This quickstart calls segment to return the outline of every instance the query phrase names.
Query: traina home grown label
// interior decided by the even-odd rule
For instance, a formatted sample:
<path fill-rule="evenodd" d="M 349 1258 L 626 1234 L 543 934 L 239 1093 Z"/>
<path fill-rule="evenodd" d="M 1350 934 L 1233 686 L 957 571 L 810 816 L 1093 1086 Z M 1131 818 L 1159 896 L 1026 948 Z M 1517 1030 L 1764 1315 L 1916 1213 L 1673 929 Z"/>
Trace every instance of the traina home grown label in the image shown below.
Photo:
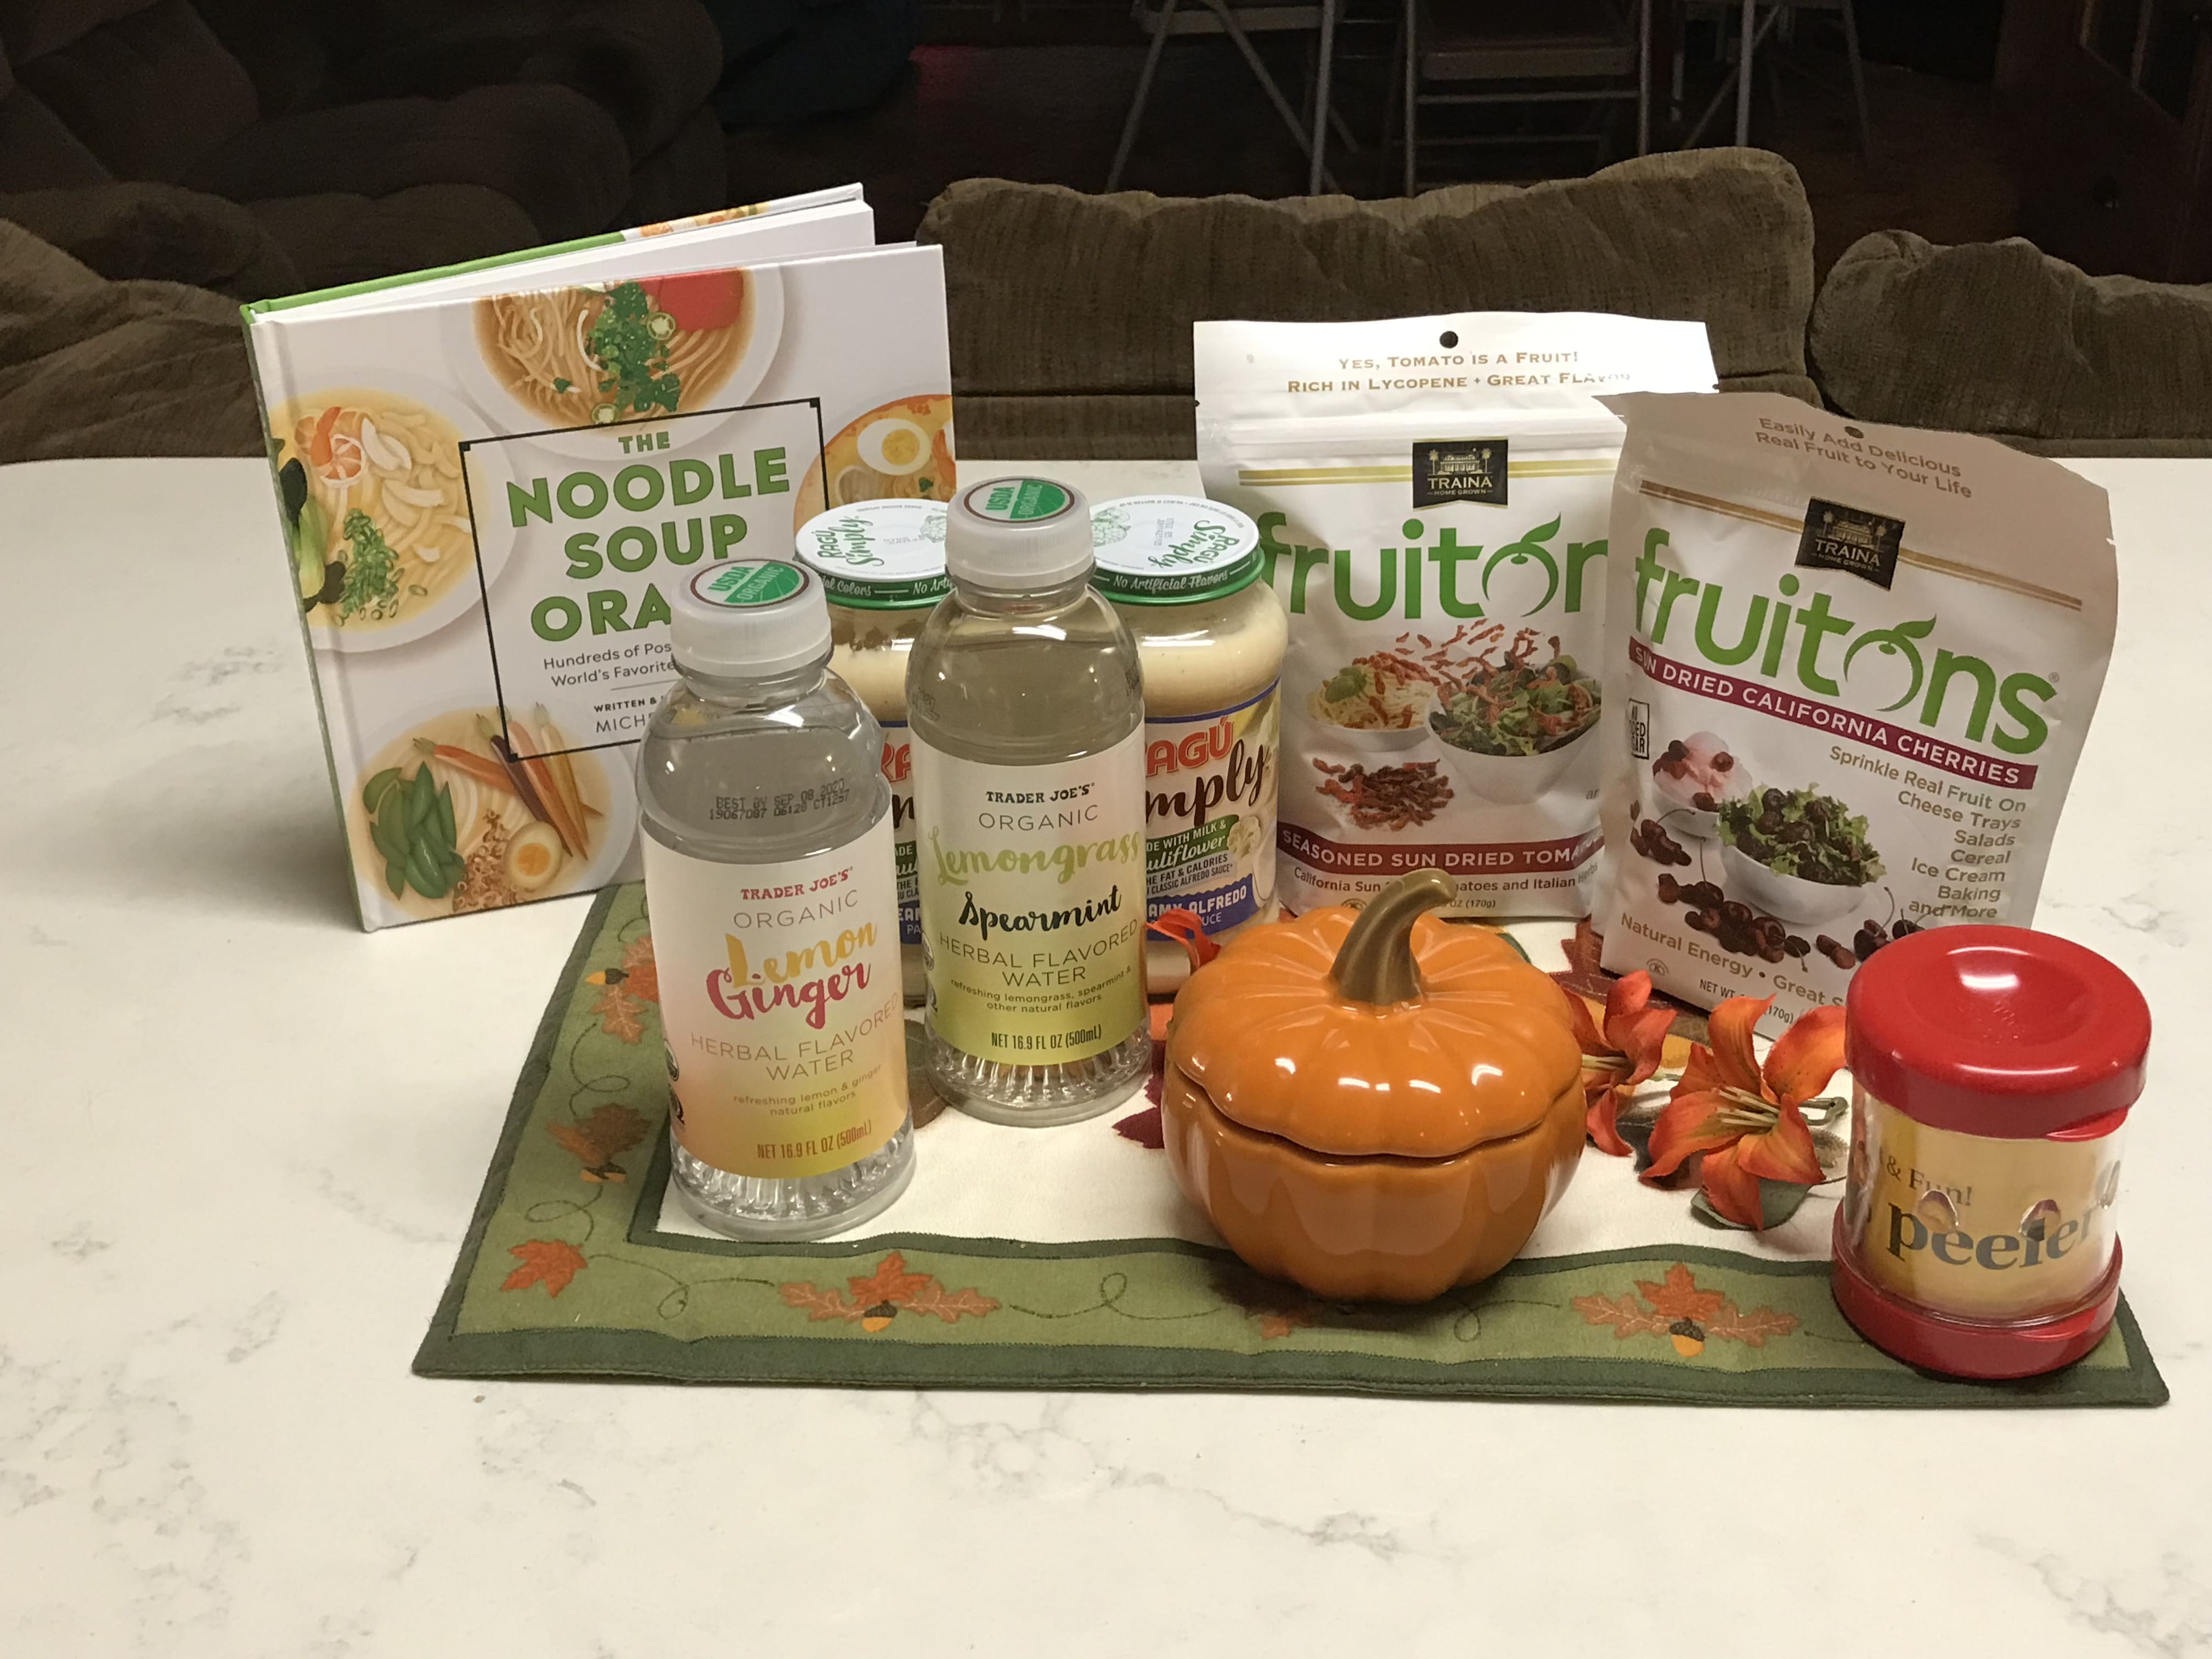
<path fill-rule="evenodd" d="M 954 1048 L 981 1059 L 1006 1065 L 1058 1065 L 1092 1058 L 1120 1046 L 1146 1018 L 1143 964 L 1146 847 L 1144 829 L 1144 736 L 1141 729 L 1103 753 L 1053 765 L 1008 766 L 965 760 L 915 740 L 920 905 L 935 1031 Z"/>

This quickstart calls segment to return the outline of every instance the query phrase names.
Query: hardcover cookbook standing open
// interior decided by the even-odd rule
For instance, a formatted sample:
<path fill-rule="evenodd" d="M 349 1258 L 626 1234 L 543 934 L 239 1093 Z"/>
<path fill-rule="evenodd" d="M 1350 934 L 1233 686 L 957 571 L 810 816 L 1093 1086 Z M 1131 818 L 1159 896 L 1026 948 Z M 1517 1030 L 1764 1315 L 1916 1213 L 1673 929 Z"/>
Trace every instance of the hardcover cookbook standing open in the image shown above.
<path fill-rule="evenodd" d="M 941 258 L 936 248 L 874 246 L 873 214 L 854 185 L 432 272 L 246 307 L 247 334 L 364 927 L 374 928 L 592 890 L 637 872 L 630 747 L 672 672 L 665 638 L 671 586 L 705 562 L 749 555 L 789 558 L 795 527 L 835 503 L 882 497 L 946 499 L 955 474 Z"/>

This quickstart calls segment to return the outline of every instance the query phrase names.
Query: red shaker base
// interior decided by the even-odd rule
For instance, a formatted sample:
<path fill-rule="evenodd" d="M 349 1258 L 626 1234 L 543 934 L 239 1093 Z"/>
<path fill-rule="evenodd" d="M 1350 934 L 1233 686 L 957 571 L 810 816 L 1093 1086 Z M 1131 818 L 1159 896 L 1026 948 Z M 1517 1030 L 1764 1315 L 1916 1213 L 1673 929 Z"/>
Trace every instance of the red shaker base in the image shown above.
<path fill-rule="evenodd" d="M 1862 1271 L 1845 1238 L 1839 1211 L 1837 1219 L 1831 1286 L 1836 1303 L 1850 1323 L 1873 1344 L 1901 1360 L 1945 1375 L 1977 1379 L 2006 1379 L 2039 1375 L 2062 1368 L 2089 1352 L 2102 1340 L 2114 1317 L 2118 1304 L 2122 1253 L 2117 1239 L 2107 1273 L 2086 1301 L 2066 1313 L 2028 1324 L 2007 1325 L 1949 1318 L 1897 1297 L 1878 1285 Z"/>

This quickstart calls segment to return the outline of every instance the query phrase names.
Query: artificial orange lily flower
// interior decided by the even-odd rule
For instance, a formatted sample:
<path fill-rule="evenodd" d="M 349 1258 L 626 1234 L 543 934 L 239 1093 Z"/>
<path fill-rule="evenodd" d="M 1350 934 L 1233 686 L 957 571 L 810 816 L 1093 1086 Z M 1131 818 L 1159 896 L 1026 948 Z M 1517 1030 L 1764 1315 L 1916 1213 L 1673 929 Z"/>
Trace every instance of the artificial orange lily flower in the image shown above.
<path fill-rule="evenodd" d="M 1643 1178 L 1653 1182 L 1675 1172 L 1692 1154 L 1704 1153 L 1699 1176 L 1711 1208 L 1731 1221 L 1756 1231 L 1763 1225 L 1760 1179 L 1810 1186 L 1825 1180 L 1801 1106 L 1822 1092 L 1844 1060 L 1844 1008 L 1828 1006 L 1806 1013 L 1771 1047 L 1763 1068 L 1753 1054 L 1753 1032 L 1773 999 L 1728 998 L 1713 1011 L 1709 1022 L 1711 1047 L 1694 1045 L 1682 1078 L 1654 1127 L 1650 1146 L 1652 1160 Z"/>
<path fill-rule="evenodd" d="M 1164 910 L 1146 926 L 1146 933 L 1181 945 L 1189 958 L 1193 972 L 1219 953 L 1221 946 L 1207 932 L 1201 919 L 1195 913 L 1183 907 Z"/>
<path fill-rule="evenodd" d="M 1664 1040 L 1674 1018 L 1670 1008 L 1651 1006 L 1652 984 L 1649 974 L 1638 970 L 1615 980 L 1608 990 L 1601 1030 L 1581 995 L 1563 990 L 1582 1054 L 1582 1081 L 1586 1100 L 1586 1132 L 1599 1150 L 1613 1156 L 1626 1156 L 1633 1150 L 1617 1131 L 1619 1106 L 1658 1070 Z"/>

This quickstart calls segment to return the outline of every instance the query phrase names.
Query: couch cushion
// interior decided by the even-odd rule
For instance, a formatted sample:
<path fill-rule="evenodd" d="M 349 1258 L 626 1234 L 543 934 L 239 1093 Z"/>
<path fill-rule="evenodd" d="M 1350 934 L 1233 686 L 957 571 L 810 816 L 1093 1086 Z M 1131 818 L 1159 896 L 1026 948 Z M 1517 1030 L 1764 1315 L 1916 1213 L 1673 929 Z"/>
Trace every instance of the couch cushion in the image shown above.
<path fill-rule="evenodd" d="M 610 227 L 629 191 L 629 159 L 620 134 L 605 112 L 578 93 L 554 85 L 483 87 L 447 100 L 391 99 L 299 112 L 264 121 L 201 163 L 190 183 L 242 202 L 336 192 L 380 198 L 417 185 L 460 182 L 495 189 L 522 208 L 544 241 L 593 233 Z"/>
<path fill-rule="evenodd" d="M 1199 319 L 1339 320 L 1480 309 L 1584 309 L 1707 321 L 1723 385 L 1784 390 L 1811 399 L 1802 343 L 1813 292 L 1812 219 L 1794 168 L 1764 151 L 1716 150 L 1642 158 L 1583 179 L 1527 187 L 1460 186 L 1408 200 L 1367 204 L 1337 197 L 1266 203 L 1242 197 L 1170 200 L 1137 192 L 1097 198 L 1056 187 L 975 179 L 954 185 L 932 204 L 919 236 L 945 246 L 955 392 L 962 396 L 962 444 L 981 453 L 1030 454 L 1014 399 L 1049 395 L 1150 399 L 1149 409 L 1186 410 L 1167 425 L 1142 432 L 1137 405 L 1115 415 L 1111 442 L 1150 442 L 1152 454 L 1190 453 L 1191 323 Z"/>
<path fill-rule="evenodd" d="M 349 283 L 522 249 L 536 245 L 537 233 L 528 216 L 510 198 L 481 185 L 431 185 L 402 190 L 380 198 L 334 193 L 256 201 L 248 210 L 288 254 L 298 274 L 290 287 L 248 296 L 260 299 Z"/>
<path fill-rule="evenodd" d="M 1812 321 L 1811 351 L 1826 396 L 1841 412 L 1871 421 L 1990 434 L 2048 452 L 2081 453 L 2212 454 L 2212 288 L 2160 284 L 2127 276 L 2091 276 L 2020 240 L 1945 248 L 1906 232 L 1887 231 L 1863 237 L 1843 254 L 1821 289 Z"/>
<path fill-rule="evenodd" d="M 584 94 L 605 108 L 622 131 L 632 158 L 642 158 L 667 146 L 707 102 L 722 73 L 721 43 L 712 21 L 698 0 L 599 0 L 579 8 L 544 39 L 517 70 L 515 79 L 565 85 Z"/>
<path fill-rule="evenodd" d="M 15 68 L 19 82 L 46 102 L 112 173 L 123 178 L 180 182 L 199 159 L 252 125 L 258 113 L 256 94 L 243 68 L 223 47 L 186 0 L 160 0 L 158 3 L 102 25 L 34 59 L 17 53 Z"/>
<path fill-rule="evenodd" d="M 701 104 L 666 144 L 639 160 L 633 167 L 630 195 L 617 216 L 623 226 L 641 225 L 712 211 L 729 204 L 728 165 L 724 134 L 711 106 Z"/>
<path fill-rule="evenodd" d="M 27 90 L 18 88 L 0 97 L 0 191 L 16 191 L 94 184 L 106 180 L 111 176 L 97 158 L 41 100 Z"/>
<path fill-rule="evenodd" d="M 0 196 L 0 216 L 23 227 L 109 280 L 152 278 L 213 289 L 243 301 L 289 292 L 301 285 L 292 261 L 246 208 L 217 197 L 153 182 L 120 182 Z"/>
<path fill-rule="evenodd" d="M 0 9 L 0 40 L 9 56 L 21 64 L 65 46 L 101 26 L 161 3 L 161 0 L 10 0 Z"/>
<path fill-rule="evenodd" d="M 264 449 L 236 306 L 206 290 L 159 282 L 110 283 L 14 224 L 0 222 L 0 462 L 85 455 L 255 455 Z"/>

